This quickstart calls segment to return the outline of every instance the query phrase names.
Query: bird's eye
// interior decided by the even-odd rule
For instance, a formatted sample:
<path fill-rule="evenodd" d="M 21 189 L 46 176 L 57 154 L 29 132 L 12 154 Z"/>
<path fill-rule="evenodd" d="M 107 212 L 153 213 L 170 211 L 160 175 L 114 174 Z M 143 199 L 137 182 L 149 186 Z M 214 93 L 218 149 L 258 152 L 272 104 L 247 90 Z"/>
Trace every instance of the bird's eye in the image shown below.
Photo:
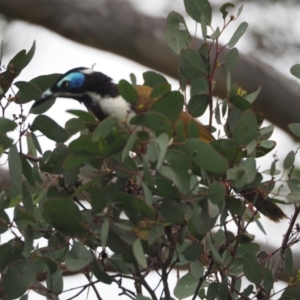
<path fill-rule="evenodd" d="M 66 80 L 62 82 L 62 87 L 64 88 L 68 88 L 70 83 L 70 81 Z"/>

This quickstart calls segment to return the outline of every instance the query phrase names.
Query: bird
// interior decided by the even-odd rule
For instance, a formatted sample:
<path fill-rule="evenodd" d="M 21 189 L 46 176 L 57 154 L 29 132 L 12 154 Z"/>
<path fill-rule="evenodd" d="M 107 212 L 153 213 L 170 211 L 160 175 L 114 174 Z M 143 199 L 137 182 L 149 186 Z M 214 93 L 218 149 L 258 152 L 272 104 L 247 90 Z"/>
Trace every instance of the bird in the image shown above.
<path fill-rule="evenodd" d="M 72 98 L 84 104 L 89 111 L 91 111 L 100 122 L 109 116 L 114 117 L 121 123 L 129 127 L 133 127 L 129 121 L 137 114 L 148 111 L 157 98 L 150 98 L 152 88 L 144 85 L 137 85 L 135 88 L 139 96 L 139 100 L 137 104 L 133 106 L 122 97 L 119 92 L 117 86 L 110 77 L 100 72 L 97 72 L 89 68 L 79 67 L 70 70 L 64 74 L 47 90 L 42 94 L 41 98 L 36 101 L 31 108 L 31 112 L 47 100 L 59 97 L 66 98 Z M 207 127 L 197 120 L 199 131 L 200 139 L 208 143 L 215 139 Z M 187 125 L 191 120 L 195 120 L 191 114 L 182 111 L 178 117 L 183 121 L 185 129 Z"/>
<path fill-rule="evenodd" d="M 69 98 L 74 99 L 84 104 L 89 111 L 93 113 L 100 122 L 109 117 L 114 117 L 127 128 L 131 126 L 130 121 L 133 117 L 140 113 L 147 112 L 158 98 L 150 98 L 152 88 L 144 85 L 136 85 L 135 88 L 139 97 L 137 104 L 133 105 L 126 101 L 120 94 L 118 87 L 109 76 L 90 68 L 83 67 L 80 67 L 69 70 L 64 74 L 47 90 L 43 93 L 40 99 L 36 100 L 31 109 L 32 112 L 39 106 L 50 99 L 57 98 Z M 277 222 L 287 217 L 277 204 L 271 201 L 257 189 L 252 189 L 244 192 L 238 191 L 249 203 L 253 203 L 256 208 L 270 219 Z M 192 119 L 196 122 L 199 132 L 199 138 L 204 142 L 209 143 L 216 140 L 209 129 L 196 119 L 187 111 L 182 111 L 179 115 L 178 119 L 182 120 L 185 128 Z M 141 109 L 140 103 L 143 104 Z"/>

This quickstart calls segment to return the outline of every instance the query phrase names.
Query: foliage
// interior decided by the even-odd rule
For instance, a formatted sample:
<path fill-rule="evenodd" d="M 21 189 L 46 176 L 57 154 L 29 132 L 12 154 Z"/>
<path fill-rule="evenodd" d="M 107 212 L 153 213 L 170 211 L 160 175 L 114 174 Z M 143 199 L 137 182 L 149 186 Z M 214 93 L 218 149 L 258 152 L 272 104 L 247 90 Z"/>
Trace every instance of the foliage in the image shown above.
<path fill-rule="evenodd" d="M 25 103 L 36 99 L 58 78 L 59 74 L 43 75 L 26 82 L 15 79 L 30 62 L 35 52 L 35 43 L 27 53 L 23 49 L 8 63 L 6 70 L 0 74 L 0 90 L 2 114 L 0 121 L 0 148 L 2 156 L 7 156 L 12 185 L 3 188 L 0 197 L 0 233 L 11 232 L 14 237 L 0 246 L 0 298 L 5 299 L 26 298 L 29 288 L 49 299 L 56 299 L 64 292 L 63 276 L 70 271 L 84 274 L 89 280 L 88 286 L 95 288 L 95 283 L 117 284 L 123 294 L 132 299 L 172 299 L 167 279 L 171 270 L 181 267 L 187 271 L 179 279 L 173 292 L 175 298 L 230 299 L 267 299 L 279 292 L 274 286 L 283 265 L 289 276 L 294 276 L 291 246 L 298 241 L 299 228 L 295 224 L 299 211 L 300 179 L 291 177 L 296 153 L 290 150 L 284 160 L 283 173 L 276 169 L 276 160 L 271 164 L 267 181 L 258 170 L 256 159 L 267 155 L 277 145 L 270 139 L 274 126 L 263 127 L 263 116 L 251 109 L 260 89 L 249 94 L 231 81 L 231 72 L 238 62 L 238 51 L 235 46 L 247 28 L 247 23 L 240 24 L 231 38 L 225 46 L 219 45 L 219 36 L 241 13 L 242 7 L 238 10 L 237 17 L 228 16 L 228 9 L 235 6 L 228 2 L 220 8 L 224 23 L 222 28 L 212 26 L 212 11 L 208 0 L 184 0 L 186 11 L 200 25 L 205 42 L 199 49 L 193 49 L 191 36 L 182 16 L 174 11 L 170 13 L 167 20 L 166 40 L 179 57 L 178 75 L 181 91 L 170 91 L 170 85 L 162 75 L 152 72 L 144 73 L 144 84 L 153 88 L 151 97 L 159 97 L 148 112 L 137 115 L 130 123 L 143 129 L 124 131 L 118 124 L 118 120 L 110 117 L 98 124 L 94 116 L 87 112 L 71 110 L 74 117 L 66 122 L 64 128 L 43 114 L 55 101 L 46 102 L 30 126 L 26 126 Z M 275 253 L 264 253 L 255 241 L 255 236 L 247 231 L 249 224 L 255 222 L 263 232 L 259 211 L 276 222 L 286 217 L 276 203 L 283 203 L 279 193 L 273 192 L 276 181 L 282 181 L 285 174 L 290 175 L 287 184 L 291 192 L 286 197 L 287 203 L 294 203 L 295 210 L 283 241 Z M 222 67 L 227 77 L 227 98 L 219 102 L 212 99 L 215 69 Z M 132 104 L 138 103 L 138 95 L 132 85 L 123 80 L 120 84 L 120 94 Z M 300 294 L 299 275 L 284 291 L 280 299 L 298 299 Z M 163 284 L 163 295 L 159 296 L 149 285 L 147 274 L 157 270 L 158 277 L 157 284 Z M 42 152 L 37 132 L 56 142 L 55 149 Z M 11 120 L 5 117 L 6 108 L 14 103 L 19 107 L 20 113 Z M 122 284 L 122 278 L 131 278 L 135 283 L 136 292 L 132 292 Z M 207 129 L 195 119 L 207 112 L 210 117 Z M 193 117 L 186 126 L 179 120 L 183 109 Z M 233 48 L 221 62 L 218 57 L 226 46 Z M 291 131 L 299 136 L 300 124 L 290 124 Z M 18 130 L 19 136 L 15 143 L 7 134 Z M 210 132 L 218 129 L 219 138 L 209 140 Z M 8 217 L 7 209 L 14 207 L 13 220 Z M 294 66 L 291 73 L 299 77 L 299 67 Z M 190 100 L 186 96 L 185 91 L 190 83 Z M 79 133 L 79 137 L 69 142 L 70 138 Z M 14 93 L 12 85 L 19 89 Z"/>

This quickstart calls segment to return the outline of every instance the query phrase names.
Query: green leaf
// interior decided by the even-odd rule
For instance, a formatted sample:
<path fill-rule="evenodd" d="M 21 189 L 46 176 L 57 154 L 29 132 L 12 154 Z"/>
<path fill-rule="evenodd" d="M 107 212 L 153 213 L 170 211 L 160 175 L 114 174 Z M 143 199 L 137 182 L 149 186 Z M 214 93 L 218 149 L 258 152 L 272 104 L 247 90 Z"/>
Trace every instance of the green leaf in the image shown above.
<path fill-rule="evenodd" d="M 287 248 L 285 251 L 284 259 L 285 261 L 285 270 L 290 278 L 291 277 L 293 276 L 293 269 L 294 265 L 293 260 L 293 256 L 291 248 Z"/>
<path fill-rule="evenodd" d="M 178 91 L 175 91 L 164 94 L 161 98 L 154 102 L 150 109 L 151 112 L 155 112 L 160 113 L 166 116 L 171 122 L 175 122 L 179 115 L 181 113 L 183 109 L 184 99 L 182 94 Z"/>
<path fill-rule="evenodd" d="M 170 200 L 164 199 L 159 207 L 159 210 L 165 221 L 170 223 L 173 224 L 179 223 L 183 221 L 184 219 L 184 214 L 183 210 L 179 204 L 172 200 Z"/>
<path fill-rule="evenodd" d="M 207 192 L 207 196 L 210 201 L 215 204 L 218 204 L 224 201 L 225 199 L 226 191 L 225 187 L 221 182 L 215 181 L 209 187 Z"/>
<path fill-rule="evenodd" d="M 209 25 L 211 24 L 212 16 L 212 9 L 208 0 L 184 0 L 185 9 L 186 11 L 196 22 L 201 23 L 201 16 L 203 15 L 205 18 L 207 24 Z"/>
<path fill-rule="evenodd" d="M 156 241 L 162 237 L 163 237 L 164 233 L 164 227 L 162 223 L 156 223 L 158 224 L 154 224 L 154 226 L 152 226 L 151 230 L 148 236 L 148 243 L 149 245 L 153 245 Z"/>
<path fill-rule="evenodd" d="M 32 169 L 32 168 L 28 161 L 24 157 L 20 157 L 22 166 L 22 170 L 23 174 L 28 181 L 33 187 L 35 183 L 35 180 L 33 176 Z"/>
<path fill-rule="evenodd" d="M 300 180 L 296 178 L 291 178 L 293 179 L 289 179 L 287 183 L 289 188 L 293 193 L 293 191 L 296 192 L 300 192 Z"/>
<path fill-rule="evenodd" d="M 203 276 L 204 272 L 204 268 L 202 264 L 197 260 L 193 262 L 191 262 L 191 273 L 192 273 L 194 277 L 199 278 Z"/>
<path fill-rule="evenodd" d="M 292 133 L 296 135 L 298 137 L 300 137 L 300 123 L 292 123 L 288 124 L 288 126 Z"/>
<path fill-rule="evenodd" d="M 227 160 L 214 149 L 211 145 L 204 142 L 198 139 L 190 139 L 184 142 L 187 152 L 192 160 L 199 166 L 208 171 L 216 174 L 220 174 L 225 172 L 229 165 Z"/>
<path fill-rule="evenodd" d="M 133 244 L 132 249 L 133 247 L 133 252 L 134 256 L 137 261 L 143 268 L 147 268 L 147 262 L 143 248 L 142 244 L 140 239 L 136 239 L 134 243 Z"/>
<path fill-rule="evenodd" d="M 118 89 L 120 93 L 121 96 L 129 103 L 133 105 L 135 105 L 137 102 L 139 97 L 137 92 L 136 90 L 128 81 L 124 80 L 120 80 L 118 85 Z"/>
<path fill-rule="evenodd" d="M 294 151 L 290 151 L 285 158 L 283 163 L 283 167 L 285 170 L 290 168 L 294 165 L 295 157 L 295 153 Z"/>
<path fill-rule="evenodd" d="M 153 88 L 159 84 L 166 83 L 168 83 L 167 79 L 162 75 L 158 73 L 152 71 L 148 71 L 143 73 L 144 85 L 146 86 L 153 87 Z"/>
<path fill-rule="evenodd" d="M 253 103 L 256 99 L 260 92 L 261 88 L 260 86 L 256 91 L 252 93 L 245 96 L 244 95 L 244 99 L 246 99 L 249 103 Z"/>
<path fill-rule="evenodd" d="M 104 271 L 102 266 L 101 263 L 95 260 L 91 263 L 91 269 L 96 278 L 100 281 L 106 284 L 111 284 L 112 282 L 112 278 Z"/>
<path fill-rule="evenodd" d="M 245 275 L 248 280 L 256 284 L 260 284 L 262 280 L 262 275 L 259 263 L 258 264 L 257 258 L 254 253 L 250 252 L 248 252 L 242 255 L 243 269 Z"/>
<path fill-rule="evenodd" d="M 225 19 L 227 17 L 228 13 L 227 9 L 230 7 L 234 7 L 236 6 L 232 3 L 226 3 L 222 5 L 220 9 L 220 11 L 222 14 L 223 19 Z"/>
<path fill-rule="evenodd" d="M 188 50 L 182 50 L 180 54 L 179 61 L 180 68 L 184 76 L 189 79 L 194 79 L 198 77 L 201 77 L 207 73 L 207 71 L 205 68 L 201 55 L 196 51 L 191 49 L 186 49 Z"/>
<path fill-rule="evenodd" d="M 224 59 L 223 64 L 222 62 L 222 67 L 225 73 L 226 73 L 233 70 L 237 65 L 239 58 L 239 53 L 237 48 L 232 48 L 234 49 L 229 50 Z"/>
<path fill-rule="evenodd" d="M 100 213 L 104 210 L 107 205 L 107 200 L 104 191 L 94 186 L 90 186 L 88 190 L 90 194 L 90 199 L 92 208 L 94 213 L 96 214 Z"/>
<path fill-rule="evenodd" d="M 130 151 L 131 151 L 137 138 L 137 133 L 135 130 L 132 134 L 131 132 L 129 139 L 128 139 L 126 144 L 122 152 L 121 159 L 122 164 L 128 156 Z"/>
<path fill-rule="evenodd" d="M 65 260 L 68 270 L 73 271 L 78 271 L 82 269 L 90 263 L 94 258 L 92 254 L 83 244 L 73 240 L 73 245 L 72 249 L 68 253 Z"/>
<path fill-rule="evenodd" d="M 184 258 L 189 261 L 194 261 L 198 260 L 203 252 L 203 248 L 197 243 L 192 243 L 184 249 L 183 254 Z"/>
<path fill-rule="evenodd" d="M 190 91 L 191 97 L 198 94 L 209 94 L 209 86 L 207 78 L 205 76 L 201 76 L 201 77 L 196 78 L 192 80 L 191 89 Z"/>
<path fill-rule="evenodd" d="M 15 122 L 5 118 L 0 117 L 0 134 L 4 134 L 10 131 L 13 131 L 17 126 L 17 124 Z"/>
<path fill-rule="evenodd" d="M 158 170 L 160 174 L 172 181 L 182 194 L 187 194 L 191 188 L 190 183 L 191 171 L 192 167 L 190 162 L 186 154 L 180 151 L 171 149 L 167 151 L 164 160 L 164 162 Z"/>
<path fill-rule="evenodd" d="M 0 155 L 1 155 L 3 150 L 4 148 L 4 150 L 8 148 L 12 145 L 13 141 L 12 139 L 3 134 L 0 134 Z M 3 149 L 1 149 L 2 147 Z"/>
<path fill-rule="evenodd" d="M 168 83 L 161 83 L 157 85 L 153 88 L 153 89 L 150 95 L 150 98 L 155 98 L 163 95 L 169 92 L 171 92 L 171 85 Z"/>
<path fill-rule="evenodd" d="M 71 200 L 67 198 L 53 198 L 46 201 L 43 206 L 43 216 L 48 223 L 58 230 L 62 231 L 62 232 L 71 236 L 80 236 L 85 233 L 84 228 L 82 224 L 81 214 L 79 209 L 77 205 Z"/>
<path fill-rule="evenodd" d="M 1 209 L 0 212 L 0 234 L 2 234 L 8 230 L 10 222 L 10 220 L 7 214 L 4 209 Z M 0 265 L 1 267 L 1 263 L 0 261 Z M 0 270 L 1 272 L 1 268 L 0 266 Z M 0 253 L 1 255 L 1 250 Z"/>
<path fill-rule="evenodd" d="M 173 51 L 178 54 L 180 53 L 182 49 L 187 49 L 190 47 L 192 39 L 187 27 L 184 18 L 178 13 L 173 11 L 171 12 L 170 12 L 167 18 L 166 40 L 168 44 Z"/>
<path fill-rule="evenodd" d="M 212 101 L 210 96 L 207 94 L 198 94 L 193 96 L 192 96 L 188 103 L 188 109 L 189 113 L 195 117 L 195 118 L 198 117 L 202 116 L 205 112 L 207 108 L 209 103 Z"/>
<path fill-rule="evenodd" d="M 233 130 L 233 138 L 237 146 L 244 146 L 248 145 L 251 141 L 256 139 L 258 135 L 258 126 L 257 121 L 255 115 L 252 110 L 245 110 L 241 115 L 236 124 Z"/>
<path fill-rule="evenodd" d="M 300 64 L 295 64 L 297 65 L 292 66 L 290 70 L 290 73 L 299 79 L 300 79 Z"/>
<path fill-rule="evenodd" d="M 230 48 L 234 47 L 235 45 L 243 35 L 245 32 L 248 26 L 248 23 L 246 22 L 242 22 L 236 30 L 235 32 L 228 43 L 227 46 Z"/>
<path fill-rule="evenodd" d="M 57 268 L 53 273 L 49 272 L 47 272 L 47 276 L 46 280 L 47 286 L 48 291 L 51 291 L 51 297 L 53 293 L 56 294 L 60 294 L 63 290 L 63 277 L 62 275 L 63 271 L 59 268 Z"/>
<path fill-rule="evenodd" d="M 179 299 L 183 299 L 193 295 L 199 282 L 199 279 L 195 278 L 192 273 L 187 273 L 178 280 L 176 285 L 174 289 L 174 295 Z M 201 285 L 204 286 L 205 284 Z"/>
<path fill-rule="evenodd" d="M 50 118 L 48 116 L 42 115 L 38 115 L 34 120 L 31 126 L 32 131 L 38 130 L 42 133 L 48 138 L 57 142 L 63 142 L 67 140 L 68 139 L 68 135 L 64 128 L 63 128 Z"/>
<path fill-rule="evenodd" d="M 9 265 L 5 273 L 1 275 L 0 292 L 0 299 L 15 299 L 21 297 L 30 287 L 36 280 L 37 273 L 43 271 L 39 267 L 40 260 L 36 260 L 30 261 L 33 259 L 31 258 L 27 260 L 23 259 L 20 259 Z"/>
<path fill-rule="evenodd" d="M 147 113 L 138 115 L 132 118 L 130 122 L 133 125 L 139 125 L 144 126 L 154 131 L 158 137 L 161 133 L 165 133 L 169 136 L 172 136 L 172 126 L 168 119 L 163 115 L 159 113 L 155 112 L 149 112 Z"/>
<path fill-rule="evenodd" d="M 12 145 L 9 151 L 8 158 L 9 173 L 15 190 L 18 194 L 22 194 L 22 165 L 21 161 L 16 145 Z"/>
<path fill-rule="evenodd" d="M 95 142 L 99 141 L 100 138 L 106 138 L 111 132 L 114 126 L 116 126 L 117 123 L 118 125 L 118 120 L 114 117 L 109 117 L 100 122 L 94 131 L 92 135 L 92 141 Z"/>
<path fill-rule="evenodd" d="M 252 105 L 244 98 L 238 95 L 234 95 L 229 99 L 231 103 L 232 104 L 237 108 L 242 111 L 246 110 L 247 109 L 251 109 Z"/>
<path fill-rule="evenodd" d="M 296 287 L 290 286 L 292 287 L 287 287 L 282 294 L 280 299 L 278 300 L 294 300 L 299 299 L 300 295 L 300 291 L 299 286 L 294 286 Z"/>

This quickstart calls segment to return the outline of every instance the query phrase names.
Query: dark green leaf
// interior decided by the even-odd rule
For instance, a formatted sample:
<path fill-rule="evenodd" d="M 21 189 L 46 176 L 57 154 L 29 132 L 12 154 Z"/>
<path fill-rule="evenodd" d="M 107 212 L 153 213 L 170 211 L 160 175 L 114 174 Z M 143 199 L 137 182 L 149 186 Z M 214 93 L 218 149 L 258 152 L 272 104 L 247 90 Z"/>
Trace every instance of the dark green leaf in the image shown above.
<path fill-rule="evenodd" d="M 67 140 L 68 139 L 68 135 L 64 128 L 63 128 L 50 118 L 48 116 L 42 115 L 38 115 L 34 120 L 31 126 L 32 130 L 38 130 L 42 133 L 48 138 L 57 142 L 63 142 Z"/>
<path fill-rule="evenodd" d="M 160 113 L 167 117 L 172 123 L 176 120 L 183 109 L 184 99 L 182 94 L 178 91 L 174 91 L 165 94 L 152 105 L 150 109 L 151 112 L 155 112 Z"/>
<path fill-rule="evenodd" d="M 150 98 L 155 98 L 163 95 L 171 91 L 171 85 L 168 83 L 161 83 L 157 85 L 153 88 L 153 89 L 150 95 Z"/>
<path fill-rule="evenodd" d="M 1 277 L 0 290 L 0 299 L 15 299 L 21 297 L 30 287 L 36 280 L 36 274 L 42 270 L 38 267 L 39 261 L 34 259 L 33 262 L 31 258 L 27 260 L 24 259 L 19 260 L 9 265 L 8 269 L 6 271 L 4 275 L 3 273 Z"/>
<path fill-rule="evenodd" d="M 293 179 L 289 179 L 287 183 L 288 183 L 289 190 L 290 189 L 293 193 L 293 191 L 296 192 L 300 192 L 300 180 L 296 178 L 291 178 Z"/>
<path fill-rule="evenodd" d="M 44 203 L 43 208 L 43 216 L 47 222 L 53 226 L 54 228 L 72 236 L 80 236 L 85 232 L 84 228 L 82 224 L 81 215 L 80 211 L 78 207 L 72 200 L 65 198 L 55 198 L 48 200 Z"/>
<path fill-rule="evenodd" d="M 99 141 L 100 138 L 106 138 L 111 132 L 113 127 L 117 125 L 115 124 L 118 124 L 118 120 L 116 118 L 112 117 L 108 117 L 98 124 L 92 135 L 92 141 L 94 142 Z"/>
<path fill-rule="evenodd" d="M 285 251 L 284 259 L 285 261 L 285 270 L 290 278 L 291 277 L 293 276 L 293 269 L 294 265 L 293 260 L 293 256 L 291 248 L 287 248 Z"/>
<path fill-rule="evenodd" d="M 220 9 L 220 10 L 222 14 L 223 19 L 225 19 L 227 17 L 228 13 L 227 9 L 230 7 L 234 7 L 236 6 L 232 3 L 226 3 L 222 5 Z"/>
<path fill-rule="evenodd" d="M 172 126 L 168 119 L 163 115 L 159 113 L 155 112 L 149 112 L 147 113 L 138 115 L 132 118 L 130 122 L 133 125 L 139 125 L 144 126 L 154 131 L 158 137 L 161 133 L 165 133 L 169 136 L 172 136 Z"/>
<path fill-rule="evenodd" d="M 118 89 L 120 93 L 121 96 L 128 102 L 133 105 L 135 105 L 137 102 L 139 97 L 137 92 L 136 90 L 128 81 L 124 80 L 120 80 L 118 85 Z"/>
<path fill-rule="evenodd" d="M 156 241 L 157 240 L 161 238 L 164 234 L 164 228 L 163 224 L 159 223 L 156 224 L 152 227 L 150 232 L 148 236 L 148 243 L 149 245 L 153 245 Z"/>
<path fill-rule="evenodd" d="M 142 245 L 141 240 L 137 238 L 133 244 L 133 252 L 134 256 L 137 261 L 143 268 L 147 268 L 147 262 L 144 251 Z"/>
<path fill-rule="evenodd" d="M 200 23 L 202 14 L 205 18 L 207 24 L 209 25 L 211 24 L 212 16 L 212 9 L 210 4 L 209 1 L 205 0 L 184 0 L 184 3 L 186 11 L 196 22 Z"/>
<path fill-rule="evenodd" d="M 47 279 L 46 277 L 47 288 L 50 292 L 51 290 L 51 296 L 53 292 L 55 294 L 60 294 L 63 290 L 63 277 L 62 275 L 63 271 L 59 268 L 58 268 L 53 272 L 47 272 Z"/>
<path fill-rule="evenodd" d="M 289 124 L 288 125 L 289 129 L 291 130 L 293 134 L 294 134 L 298 137 L 300 137 L 300 123 L 291 123 Z"/>
<path fill-rule="evenodd" d="M 180 151 L 176 150 L 168 150 L 164 159 L 164 163 L 158 170 L 160 174 L 172 181 L 182 194 L 187 194 L 191 190 L 190 182 L 190 176 L 192 167 L 187 155 Z"/>
<path fill-rule="evenodd" d="M 237 108 L 242 111 L 247 110 L 245 109 L 250 109 L 252 107 L 250 103 L 242 97 L 238 95 L 233 95 L 235 96 L 230 97 L 230 100 L 231 104 L 232 104 Z"/>
<path fill-rule="evenodd" d="M 195 278 L 192 273 L 187 273 L 178 280 L 176 285 L 174 289 L 174 294 L 177 298 L 182 299 L 186 298 L 193 295 L 199 282 L 199 279 Z"/>
<path fill-rule="evenodd" d="M 300 79 L 300 64 L 295 64 L 297 65 L 292 66 L 290 70 L 290 73 L 299 79 Z"/>
<path fill-rule="evenodd" d="M 10 131 L 13 131 L 17 126 L 17 124 L 15 122 L 5 118 L 0 117 L 0 134 L 4 134 Z"/>
<path fill-rule="evenodd" d="M 207 94 L 199 94 L 192 96 L 188 103 L 188 107 L 189 113 L 195 117 L 199 117 L 203 115 L 205 112 L 207 108 L 209 103 L 212 101 L 210 96 Z"/>
<path fill-rule="evenodd" d="M 98 188 L 93 186 L 89 188 L 90 197 L 92 208 L 95 214 L 99 213 L 103 211 L 107 205 L 107 200 L 104 192 Z"/>
<path fill-rule="evenodd" d="M 152 71 L 148 71 L 143 73 L 144 83 L 144 85 L 151 87 L 153 87 L 153 88 L 157 85 L 163 83 L 168 83 L 167 79 L 162 75 L 158 73 Z"/>
<path fill-rule="evenodd" d="M 35 183 L 35 180 L 33 176 L 32 169 L 32 168 L 28 161 L 24 157 L 20 157 L 22 166 L 22 170 L 23 174 L 28 181 L 33 187 Z"/>
<path fill-rule="evenodd" d="M 192 139 L 185 141 L 186 148 L 189 155 L 192 160 L 199 166 L 210 172 L 218 174 L 225 172 L 228 167 L 228 161 L 221 155 L 210 145 L 198 139 Z"/>
<path fill-rule="evenodd" d="M 4 211 L 6 210 L 1 209 L 0 212 L 0 234 L 1 234 L 7 231 L 10 223 L 10 220 L 6 212 Z M 1 270 L 1 260 L 0 262 L 0 272 Z M 0 253 L 1 255 L 1 250 Z"/>
<path fill-rule="evenodd" d="M 21 161 L 16 145 L 12 145 L 9 151 L 8 158 L 8 159 L 9 172 L 14 188 L 18 194 L 22 194 L 22 166 Z"/>
<path fill-rule="evenodd" d="M 260 266 L 254 253 L 249 252 L 242 254 L 243 270 L 245 275 L 248 280 L 256 284 L 260 284 L 262 280 L 262 275 L 261 271 Z"/>
<path fill-rule="evenodd" d="M 248 26 L 248 23 L 246 22 L 242 22 L 236 30 L 235 32 L 228 43 L 227 46 L 230 48 L 234 47 L 235 45 L 243 35 L 245 32 Z"/>
<path fill-rule="evenodd" d="M 209 92 L 209 86 L 207 78 L 205 76 L 201 76 L 201 77 L 196 78 L 192 80 L 191 88 L 190 93 L 191 93 L 191 97 L 198 94 L 208 94 Z"/>
<path fill-rule="evenodd" d="M 3 149 L 0 149 L 0 154 L 1 156 L 2 150 L 5 149 L 6 149 L 10 147 L 12 145 L 13 141 L 12 139 L 3 134 L 0 134 L 0 145 Z"/>
<path fill-rule="evenodd" d="M 222 67 L 225 73 L 226 73 L 233 70 L 236 66 L 238 62 L 239 57 L 239 53 L 237 49 L 238 48 L 234 48 L 230 50 L 229 50 L 224 59 L 223 64 L 222 62 Z"/>
<path fill-rule="evenodd" d="M 190 47 L 191 41 L 192 39 L 185 22 L 183 18 L 179 13 L 173 11 L 168 15 L 167 19 L 167 23 L 166 38 L 168 44 L 174 52 L 178 54 L 180 53 L 182 49 L 186 49 Z"/>
<path fill-rule="evenodd" d="M 102 265 L 98 262 L 94 260 L 91 264 L 91 268 L 93 273 L 98 280 L 106 284 L 110 284 L 112 283 L 112 279 L 103 269 Z"/>
<path fill-rule="evenodd" d="M 189 79 L 194 79 L 198 77 L 201 77 L 207 73 L 207 71 L 205 68 L 201 55 L 196 51 L 191 49 L 189 49 L 181 51 L 179 61 L 180 68 L 184 76 Z"/>
<path fill-rule="evenodd" d="M 190 261 L 194 261 L 198 260 L 203 252 L 203 248 L 197 243 L 193 243 L 186 247 L 183 252 L 183 256 L 184 256 L 186 260 Z"/>
<path fill-rule="evenodd" d="M 72 249 L 68 253 L 66 257 L 66 264 L 67 268 L 71 271 L 78 271 L 80 270 L 89 264 L 94 258 L 92 254 L 83 244 L 78 242 L 74 240 Z"/>
<path fill-rule="evenodd" d="M 218 204 L 224 201 L 225 199 L 226 190 L 224 185 L 220 182 L 216 181 L 209 186 L 207 193 L 207 196 L 212 203 L 217 204 Z"/>
<path fill-rule="evenodd" d="M 199 138 L 199 129 L 198 124 L 193 118 L 192 120 L 188 122 L 187 127 L 187 137 L 190 138 Z"/>
<path fill-rule="evenodd" d="M 172 200 L 170 200 L 164 199 L 161 204 L 159 208 L 159 210 L 166 222 L 168 222 L 172 224 L 174 224 L 182 222 L 184 219 L 184 214 L 183 210 L 179 204 Z"/>
<path fill-rule="evenodd" d="M 234 128 L 233 133 L 233 137 L 235 142 L 237 146 L 244 146 L 248 145 L 251 141 L 256 139 L 258 135 L 258 125 L 256 119 L 256 118 L 252 110 L 245 110 L 240 117 L 237 122 Z"/>

